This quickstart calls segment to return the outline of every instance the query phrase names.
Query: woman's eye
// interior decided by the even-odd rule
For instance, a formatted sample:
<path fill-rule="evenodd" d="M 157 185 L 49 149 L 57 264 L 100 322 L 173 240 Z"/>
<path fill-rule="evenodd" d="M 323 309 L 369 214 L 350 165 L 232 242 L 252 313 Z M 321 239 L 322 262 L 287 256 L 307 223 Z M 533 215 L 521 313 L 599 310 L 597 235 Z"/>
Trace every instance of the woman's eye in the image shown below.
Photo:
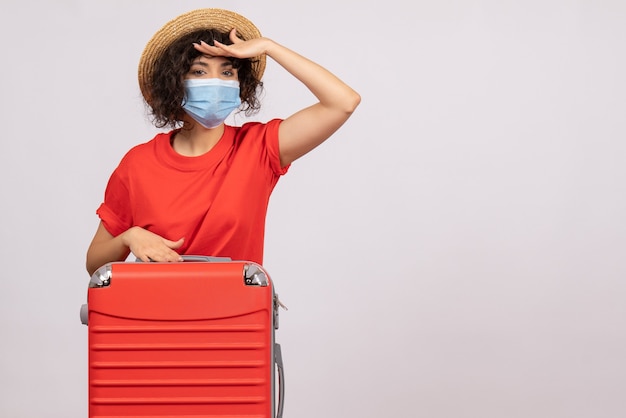
<path fill-rule="evenodd" d="M 200 76 L 206 73 L 205 72 L 203 68 L 197 67 L 196 68 L 192 67 L 189 70 L 189 75 Z"/>

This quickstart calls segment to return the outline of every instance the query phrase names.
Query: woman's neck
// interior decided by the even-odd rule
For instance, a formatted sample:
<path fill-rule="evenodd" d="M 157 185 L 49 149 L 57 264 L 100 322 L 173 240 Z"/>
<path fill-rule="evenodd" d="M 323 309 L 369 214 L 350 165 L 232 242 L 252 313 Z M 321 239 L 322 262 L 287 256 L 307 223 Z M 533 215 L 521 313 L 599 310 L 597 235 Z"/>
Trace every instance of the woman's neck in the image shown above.
<path fill-rule="evenodd" d="M 173 149 L 180 155 L 192 157 L 202 155 L 210 151 L 220 140 L 224 132 L 224 124 L 212 129 L 208 129 L 203 127 L 196 122 L 190 129 L 184 126 L 174 136 L 172 144 Z"/>

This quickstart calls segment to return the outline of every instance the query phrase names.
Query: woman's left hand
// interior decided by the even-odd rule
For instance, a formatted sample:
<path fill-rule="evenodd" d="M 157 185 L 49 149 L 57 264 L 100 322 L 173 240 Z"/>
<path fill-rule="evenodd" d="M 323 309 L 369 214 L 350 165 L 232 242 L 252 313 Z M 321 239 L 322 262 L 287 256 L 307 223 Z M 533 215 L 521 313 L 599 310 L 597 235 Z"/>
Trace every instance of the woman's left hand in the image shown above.
<path fill-rule="evenodd" d="M 215 56 L 233 57 L 243 59 L 256 57 L 265 53 L 265 50 L 267 43 L 265 38 L 256 38 L 248 40 L 243 40 L 238 37 L 237 38 L 236 29 L 232 29 L 229 36 L 233 44 L 231 45 L 227 45 L 214 40 L 214 46 L 212 46 L 203 41 L 200 44 L 194 43 L 195 49 L 208 55 Z"/>

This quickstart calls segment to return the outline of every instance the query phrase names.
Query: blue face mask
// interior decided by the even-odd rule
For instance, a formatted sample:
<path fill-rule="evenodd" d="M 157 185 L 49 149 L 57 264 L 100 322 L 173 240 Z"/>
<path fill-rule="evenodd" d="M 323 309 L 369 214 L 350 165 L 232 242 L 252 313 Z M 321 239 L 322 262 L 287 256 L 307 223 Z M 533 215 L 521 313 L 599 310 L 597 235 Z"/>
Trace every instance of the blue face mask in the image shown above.
<path fill-rule="evenodd" d="M 183 108 L 189 116 L 206 128 L 211 129 L 216 127 L 223 123 L 230 113 L 241 105 L 239 82 L 232 80 L 223 80 L 215 78 L 210 79 L 190 79 L 184 81 L 185 91 L 185 98 Z"/>

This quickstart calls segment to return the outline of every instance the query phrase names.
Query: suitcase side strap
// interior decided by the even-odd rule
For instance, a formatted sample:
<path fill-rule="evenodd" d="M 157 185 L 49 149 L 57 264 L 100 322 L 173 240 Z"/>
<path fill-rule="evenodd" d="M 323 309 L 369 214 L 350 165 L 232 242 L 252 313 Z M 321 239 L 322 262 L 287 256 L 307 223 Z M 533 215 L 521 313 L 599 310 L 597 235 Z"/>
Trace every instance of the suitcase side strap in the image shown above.
<path fill-rule="evenodd" d="M 275 343 L 274 350 L 274 360 L 278 370 L 278 382 L 279 390 L 278 401 L 278 405 L 276 413 L 276 418 L 282 418 L 283 414 L 285 389 L 284 372 L 282 355 L 281 348 L 280 344 Z"/>

